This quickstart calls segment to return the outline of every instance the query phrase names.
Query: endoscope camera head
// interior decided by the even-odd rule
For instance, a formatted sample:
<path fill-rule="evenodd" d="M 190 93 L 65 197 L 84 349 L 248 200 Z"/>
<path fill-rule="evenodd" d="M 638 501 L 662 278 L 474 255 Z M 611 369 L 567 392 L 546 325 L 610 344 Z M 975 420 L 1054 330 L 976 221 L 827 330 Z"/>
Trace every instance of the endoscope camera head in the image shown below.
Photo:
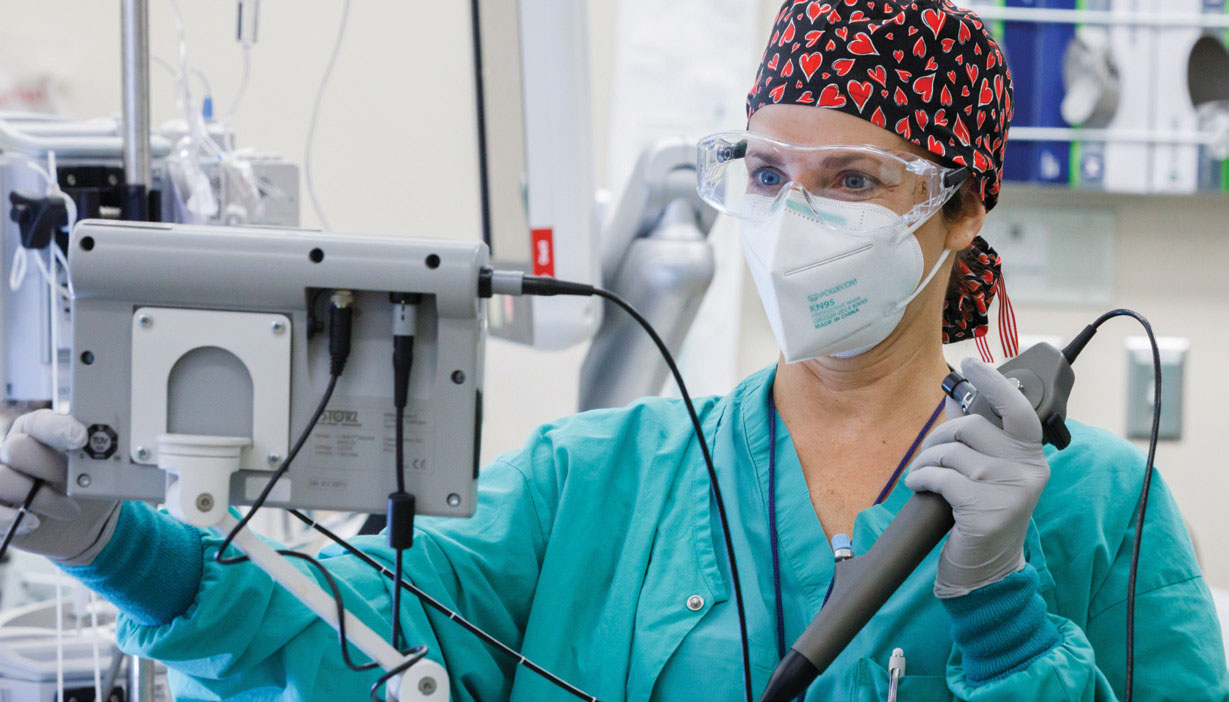
<path fill-rule="evenodd" d="M 1065 354 L 1050 344 L 1038 343 L 997 368 L 1030 401 L 1042 424 L 1044 441 L 1061 450 L 1070 444 L 1071 437 L 1065 423 L 1068 400 L 1074 380 L 1074 374 Z M 942 383 L 944 393 L 958 403 L 965 414 L 980 414 L 1001 428 L 1002 419 L 986 399 L 979 394 L 975 386 L 957 372 L 951 372 Z"/>

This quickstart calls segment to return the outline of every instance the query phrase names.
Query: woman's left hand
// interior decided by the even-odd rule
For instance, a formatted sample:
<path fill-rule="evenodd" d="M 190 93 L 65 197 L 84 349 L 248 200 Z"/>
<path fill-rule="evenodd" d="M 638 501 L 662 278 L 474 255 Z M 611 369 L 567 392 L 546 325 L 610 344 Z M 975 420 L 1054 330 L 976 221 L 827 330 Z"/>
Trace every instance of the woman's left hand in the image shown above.
<path fill-rule="evenodd" d="M 1002 419 L 1002 430 L 981 415 L 960 415 L 937 428 L 928 436 L 904 483 L 912 490 L 939 493 L 952 507 L 956 523 L 942 549 L 935 586 L 937 598 L 957 597 L 999 581 L 1025 567 L 1023 545 L 1030 516 L 1048 480 L 1050 470 L 1042 448 L 1042 426 L 1027 398 L 996 369 L 976 359 L 965 359 L 961 371 Z"/>

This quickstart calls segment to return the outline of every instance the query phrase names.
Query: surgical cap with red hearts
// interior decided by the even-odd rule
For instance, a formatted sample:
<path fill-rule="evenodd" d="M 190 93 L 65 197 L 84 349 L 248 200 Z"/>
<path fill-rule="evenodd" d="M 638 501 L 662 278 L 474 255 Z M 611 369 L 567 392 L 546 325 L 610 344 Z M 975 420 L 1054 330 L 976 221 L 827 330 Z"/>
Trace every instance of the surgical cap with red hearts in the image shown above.
<path fill-rule="evenodd" d="M 1001 188 L 1004 152 L 1013 112 L 1011 77 L 1001 51 L 978 16 L 946 0 L 787 0 L 776 16 L 771 37 L 746 104 L 748 117 L 767 104 L 795 104 L 838 110 L 869 121 L 934 154 L 944 165 L 969 167 L 986 210 L 994 208 Z M 971 250 L 958 258 L 944 309 L 944 342 L 954 342 L 985 335 L 988 308 L 1000 286 L 1002 261 L 982 237 L 976 237 Z"/>

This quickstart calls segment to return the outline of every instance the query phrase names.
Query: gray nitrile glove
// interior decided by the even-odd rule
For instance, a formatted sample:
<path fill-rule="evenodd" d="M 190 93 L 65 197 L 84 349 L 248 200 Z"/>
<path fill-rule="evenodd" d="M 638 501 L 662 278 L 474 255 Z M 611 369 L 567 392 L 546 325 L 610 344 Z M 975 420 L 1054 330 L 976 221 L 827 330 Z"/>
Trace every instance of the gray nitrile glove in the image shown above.
<path fill-rule="evenodd" d="M 1023 547 L 1029 518 L 1051 474 L 1042 448 L 1042 426 L 1026 397 L 993 367 L 975 359 L 965 359 L 961 371 L 1003 420 L 1002 430 L 981 415 L 966 415 L 949 402 L 949 414 L 957 417 L 939 426 L 927 439 L 905 482 L 911 490 L 939 493 L 953 508 L 955 524 L 941 552 L 934 592 L 940 598 L 957 597 L 999 581 L 1025 567 Z"/>
<path fill-rule="evenodd" d="M 13 547 L 45 556 L 64 565 L 85 565 L 91 563 L 111 537 L 119 512 L 119 501 L 75 499 L 66 495 L 67 461 L 65 451 L 79 449 L 86 443 L 86 428 L 72 417 L 47 410 L 39 410 L 16 418 L 0 449 L 0 535 L 5 531 L 29 493 L 35 477 L 46 481 L 36 495 L 12 542 Z"/>

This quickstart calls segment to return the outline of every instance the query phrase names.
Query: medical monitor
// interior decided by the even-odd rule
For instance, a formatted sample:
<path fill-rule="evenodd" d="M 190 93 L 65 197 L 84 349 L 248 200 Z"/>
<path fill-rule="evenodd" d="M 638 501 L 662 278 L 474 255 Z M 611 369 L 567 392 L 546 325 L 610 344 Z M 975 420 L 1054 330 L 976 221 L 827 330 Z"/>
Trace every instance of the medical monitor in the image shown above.
<path fill-rule="evenodd" d="M 186 505 L 251 504 L 310 419 L 330 379 L 329 306 L 337 290 L 353 295 L 352 349 L 333 396 L 306 444 L 269 498 L 270 506 L 381 513 L 394 486 L 393 293 L 419 294 L 404 441 L 407 491 L 415 495 L 419 514 L 469 516 L 474 508 L 481 417 L 486 300 L 478 297 L 479 270 L 489 262 L 482 242 L 328 234 L 317 231 L 256 227 L 220 227 L 88 220 L 80 223 L 71 236 L 73 414 L 89 428 L 89 444 L 70 456 L 68 488 L 73 495 L 171 502 L 182 497 Z M 236 470 L 210 489 L 187 469 L 168 470 L 169 455 L 185 446 L 185 437 L 214 451 L 237 450 Z"/>

